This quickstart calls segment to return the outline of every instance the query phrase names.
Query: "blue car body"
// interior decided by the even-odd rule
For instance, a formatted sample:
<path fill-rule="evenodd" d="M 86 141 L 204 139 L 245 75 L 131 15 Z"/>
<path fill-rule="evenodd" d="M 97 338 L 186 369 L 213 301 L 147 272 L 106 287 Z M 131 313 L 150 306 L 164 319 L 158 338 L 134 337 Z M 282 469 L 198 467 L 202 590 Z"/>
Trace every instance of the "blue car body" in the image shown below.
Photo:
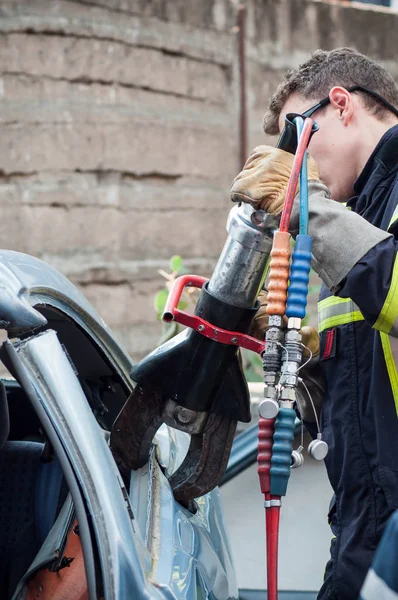
<path fill-rule="evenodd" d="M 167 478 L 182 460 L 186 447 L 186 435 L 165 426 L 159 431 L 147 465 L 132 474 L 129 483 L 122 479 L 109 448 L 109 432 L 112 422 L 134 386 L 129 376 L 132 366 L 132 361 L 120 346 L 103 320 L 73 284 L 53 268 L 38 259 L 17 252 L 0 251 L 0 318 L 9 332 L 8 352 L 18 364 L 25 377 L 21 386 L 28 399 L 33 397 L 36 412 L 61 462 L 68 465 L 68 483 L 77 512 L 78 500 L 82 502 L 91 522 L 87 535 L 91 538 L 82 541 L 83 554 L 91 548 L 96 562 L 97 588 L 87 576 L 90 598 L 102 597 L 106 600 L 147 599 L 152 598 L 200 600 L 206 598 L 221 600 L 239 598 L 218 489 L 197 500 L 195 515 L 175 502 Z M 111 382 L 101 409 L 88 401 L 86 385 L 106 380 Z M 22 573 L 13 597 L 20 599 L 26 597 L 26 584 L 40 562 L 36 556 L 26 573 Z M 46 552 L 44 546 L 37 550 L 40 557 Z M 16 383 L 5 380 L 5 388 Z"/>

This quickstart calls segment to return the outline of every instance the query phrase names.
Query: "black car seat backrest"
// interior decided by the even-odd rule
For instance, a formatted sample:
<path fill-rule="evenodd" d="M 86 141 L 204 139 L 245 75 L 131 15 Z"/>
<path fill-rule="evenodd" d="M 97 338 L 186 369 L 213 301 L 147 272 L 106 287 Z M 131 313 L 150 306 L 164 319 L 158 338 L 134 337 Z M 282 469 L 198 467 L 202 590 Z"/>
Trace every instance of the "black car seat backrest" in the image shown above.
<path fill-rule="evenodd" d="M 18 572 L 28 568 L 35 556 L 37 549 L 35 518 L 36 486 L 41 464 L 40 459 L 43 449 L 43 444 L 36 442 L 14 442 L 7 442 L 0 452 L 0 597 L 7 598 L 12 581 Z"/>
<path fill-rule="evenodd" d="M 0 380 L 0 434 L 1 438 L 0 451 L 0 598 L 5 600 L 11 596 L 20 579 L 29 567 L 47 536 L 56 519 L 57 513 L 67 493 L 61 468 L 56 458 L 42 460 L 46 456 L 44 443 L 33 441 L 5 441 L 9 428 L 6 390 L 4 384 Z"/>

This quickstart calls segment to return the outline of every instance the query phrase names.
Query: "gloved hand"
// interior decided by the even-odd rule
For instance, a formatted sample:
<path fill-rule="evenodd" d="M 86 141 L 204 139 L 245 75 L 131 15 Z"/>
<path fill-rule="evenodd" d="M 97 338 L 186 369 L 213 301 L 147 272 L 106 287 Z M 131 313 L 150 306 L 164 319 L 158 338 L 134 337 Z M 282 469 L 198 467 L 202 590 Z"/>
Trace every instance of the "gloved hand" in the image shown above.
<path fill-rule="evenodd" d="M 253 319 L 249 332 L 249 336 L 250 335 L 261 341 L 265 341 L 265 336 L 268 329 L 269 316 L 266 312 L 268 291 L 263 289 L 260 292 L 256 300 L 261 304 L 259 308 Z M 287 319 L 288 318 L 284 317 L 285 322 L 284 323 L 285 327 L 287 324 Z"/>
<path fill-rule="evenodd" d="M 313 239 L 312 251 L 313 255 L 312 267 L 332 293 L 338 292 L 341 283 L 357 262 L 372 248 L 392 235 L 372 225 L 353 211 L 348 211 L 343 205 L 330 199 L 330 191 L 319 179 L 318 168 L 311 158 L 308 162 L 309 196 L 309 233 Z M 279 215 L 282 211 L 294 156 L 280 149 L 264 146 L 255 148 L 241 173 L 235 178 L 231 191 L 231 199 L 236 202 L 250 203 L 254 208 L 260 208 L 273 215 Z M 296 196 L 290 221 L 289 231 L 295 238 L 299 229 L 299 202 Z"/>
<path fill-rule="evenodd" d="M 260 306 L 252 322 L 249 334 L 250 335 L 262 341 L 265 339 L 266 332 L 268 328 L 268 314 L 266 313 L 267 301 L 267 290 L 261 290 L 257 299 L 260 303 Z M 319 353 L 320 344 L 318 332 L 313 327 L 307 326 L 303 326 L 300 331 L 303 345 L 311 351 L 313 358 L 317 357 Z M 308 358 L 311 356 L 308 350 L 303 349 L 303 357 Z M 285 327 L 287 325 L 287 318 L 285 315 L 283 318 Z"/>
<path fill-rule="evenodd" d="M 318 357 L 320 352 L 320 339 L 319 334 L 317 330 L 310 326 L 303 326 L 300 331 L 302 338 L 302 344 L 306 347 L 303 351 L 303 356 L 309 358 L 311 355 L 311 359 Z"/>
<path fill-rule="evenodd" d="M 294 158 L 294 155 L 277 148 L 268 146 L 258 146 L 253 151 L 246 162 L 243 169 L 234 180 L 231 190 L 231 201 L 249 203 L 256 209 L 260 208 L 272 215 L 278 216 L 282 211 Z M 319 172 L 315 161 L 309 156 L 308 165 L 308 181 L 319 181 Z"/>

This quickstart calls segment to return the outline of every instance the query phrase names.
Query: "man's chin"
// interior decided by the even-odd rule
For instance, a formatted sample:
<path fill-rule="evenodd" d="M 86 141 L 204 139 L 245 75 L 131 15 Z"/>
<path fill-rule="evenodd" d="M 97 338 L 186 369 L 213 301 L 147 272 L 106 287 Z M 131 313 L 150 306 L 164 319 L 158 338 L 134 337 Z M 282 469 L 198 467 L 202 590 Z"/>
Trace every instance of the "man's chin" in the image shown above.
<path fill-rule="evenodd" d="M 329 186 L 326 184 L 330 191 L 331 195 L 331 199 L 335 201 L 340 203 L 344 203 L 348 201 L 352 196 L 352 194 L 348 194 L 342 193 L 342 190 L 340 190 L 334 186 L 333 185 Z"/>

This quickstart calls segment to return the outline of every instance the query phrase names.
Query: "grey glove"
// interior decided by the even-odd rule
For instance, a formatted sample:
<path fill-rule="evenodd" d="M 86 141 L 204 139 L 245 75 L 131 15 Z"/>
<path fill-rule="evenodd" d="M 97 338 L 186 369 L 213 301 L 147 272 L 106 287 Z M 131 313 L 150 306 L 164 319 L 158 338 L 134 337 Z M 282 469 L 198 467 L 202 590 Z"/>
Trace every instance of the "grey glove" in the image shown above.
<path fill-rule="evenodd" d="M 390 236 L 390 234 L 372 225 L 359 215 L 349 210 L 343 205 L 330 199 L 330 193 L 327 187 L 320 182 L 309 182 L 309 233 L 313 239 L 313 259 L 312 266 L 332 293 L 337 292 L 342 281 L 358 261 L 373 247 Z M 297 235 L 299 226 L 299 195 L 295 199 L 290 224 L 290 231 L 294 237 Z"/>

